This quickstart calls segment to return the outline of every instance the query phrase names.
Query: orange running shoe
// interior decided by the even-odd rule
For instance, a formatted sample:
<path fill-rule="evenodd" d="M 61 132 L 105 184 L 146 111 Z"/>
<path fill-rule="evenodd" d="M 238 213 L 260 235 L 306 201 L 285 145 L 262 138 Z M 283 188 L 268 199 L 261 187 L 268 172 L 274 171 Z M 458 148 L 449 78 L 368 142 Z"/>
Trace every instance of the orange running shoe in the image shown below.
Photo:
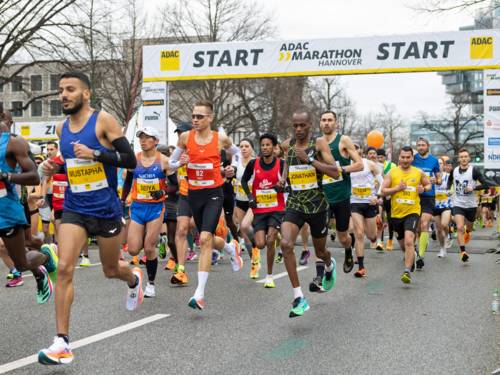
<path fill-rule="evenodd" d="M 177 272 L 173 274 L 171 278 L 171 282 L 172 284 L 187 285 L 189 281 L 188 277 L 186 273 L 182 271 L 177 271 Z"/>
<path fill-rule="evenodd" d="M 467 244 L 469 243 L 471 239 L 471 235 L 467 230 L 466 228 L 464 235 L 464 243 Z"/>
<path fill-rule="evenodd" d="M 354 276 L 358 278 L 362 278 L 362 277 L 366 276 L 366 270 L 365 268 L 361 268 L 359 269 L 354 274 Z"/>
<path fill-rule="evenodd" d="M 176 264 L 174 258 L 170 257 L 169 258 L 164 268 L 166 270 L 173 270 Z"/>
<path fill-rule="evenodd" d="M 133 256 L 132 260 L 130 262 L 131 265 L 135 265 L 135 266 L 139 265 L 139 257 L 137 256 Z"/>
<path fill-rule="evenodd" d="M 469 258 L 469 256 L 467 252 L 463 251 L 461 252 L 460 253 L 460 257 L 463 263 L 468 262 Z"/>
<path fill-rule="evenodd" d="M 392 251 L 393 249 L 393 241 L 394 240 L 390 239 L 387 241 L 386 250 L 388 251 Z"/>

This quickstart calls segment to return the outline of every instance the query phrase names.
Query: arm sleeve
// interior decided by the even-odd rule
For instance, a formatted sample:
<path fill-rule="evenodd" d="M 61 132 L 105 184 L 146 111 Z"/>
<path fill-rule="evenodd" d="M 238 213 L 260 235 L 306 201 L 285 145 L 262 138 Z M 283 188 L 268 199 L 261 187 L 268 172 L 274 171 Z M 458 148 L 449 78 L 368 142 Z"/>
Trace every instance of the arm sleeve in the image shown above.
<path fill-rule="evenodd" d="M 136 165 L 136 158 L 134 153 L 128 141 L 125 137 L 121 137 L 116 139 L 112 143 L 113 147 L 115 148 L 115 152 L 102 152 L 100 156 L 96 160 L 105 164 L 121 168 L 131 169 L 135 169 Z"/>
<path fill-rule="evenodd" d="M 179 187 L 178 182 L 177 173 L 173 173 L 173 174 L 167 176 L 167 189 L 166 189 L 168 194 L 172 194 L 178 191 Z"/>
<path fill-rule="evenodd" d="M 121 200 L 124 201 L 126 200 L 130 192 L 132 186 L 133 178 L 133 173 L 129 171 L 127 171 L 127 172 L 123 187 L 122 192 Z"/>
<path fill-rule="evenodd" d="M 176 147 L 169 160 L 169 168 L 172 169 L 177 169 L 180 167 L 179 160 L 181 156 L 185 150 L 184 148 Z"/>
<path fill-rule="evenodd" d="M 487 181 L 484 175 L 475 167 L 473 167 L 473 171 L 472 172 L 473 176 L 473 180 L 481 182 L 479 183 L 481 184 L 477 186 L 473 189 L 476 190 L 488 189 L 492 184 Z"/>
<path fill-rule="evenodd" d="M 230 147 L 225 149 L 227 152 L 231 153 L 232 157 L 232 161 L 231 165 L 236 167 L 237 166 L 239 161 L 241 158 L 241 150 L 236 145 L 232 144 Z"/>
<path fill-rule="evenodd" d="M 251 193 L 248 186 L 248 182 L 251 178 L 252 177 L 255 164 L 255 159 L 249 162 L 246 167 L 243 174 L 241 181 L 242 187 L 245 192 L 246 196 L 247 195 Z"/>
<path fill-rule="evenodd" d="M 453 169 L 452 171 L 449 175 L 447 185 L 447 190 L 450 190 L 453 185 Z"/>

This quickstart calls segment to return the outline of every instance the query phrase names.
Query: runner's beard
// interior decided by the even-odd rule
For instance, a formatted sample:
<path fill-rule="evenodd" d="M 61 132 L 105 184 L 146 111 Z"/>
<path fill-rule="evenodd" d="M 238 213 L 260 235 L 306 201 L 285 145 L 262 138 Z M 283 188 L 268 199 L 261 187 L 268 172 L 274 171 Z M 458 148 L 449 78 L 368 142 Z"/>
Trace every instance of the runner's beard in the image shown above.
<path fill-rule="evenodd" d="M 68 115 L 70 115 L 75 114 L 79 112 L 83 106 L 83 100 L 81 96 L 80 98 L 77 102 L 76 100 L 74 107 L 70 108 L 64 108 L 64 106 L 63 105 L 62 110 L 63 114 Z"/>

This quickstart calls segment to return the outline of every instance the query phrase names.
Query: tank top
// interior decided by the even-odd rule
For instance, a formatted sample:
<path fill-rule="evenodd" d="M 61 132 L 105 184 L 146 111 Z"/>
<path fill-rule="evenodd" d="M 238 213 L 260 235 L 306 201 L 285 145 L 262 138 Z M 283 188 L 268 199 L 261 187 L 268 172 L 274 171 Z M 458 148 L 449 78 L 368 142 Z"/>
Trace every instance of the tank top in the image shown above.
<path fill-rule="evenodd" d="M 26 224 L 26 217 L 24 213 L 24 209 L 20 201 L 14 183 L 0 181 L 0 229 L 7 229 Z M 6 161 L 6 155 L 8 144 L 10 140 L 10 135 L 7 131 L 0 134 L 0 168 L 3 172 L 14 173 L 16 172 L 16 168 L 12 168 Z"/>
<path fill-rule="evenodd" d="M 140 152 L 136 155 L 137 161 L 137 165 L 133 173 L 133 182 L 131 194 L 132 201 L 149 203 L 162 202 L 165 200 L 165 195 L 161 198 L 156 200 L 151 197 L 151 192 L 159 190 L 166 190 L 166 184 L 165 180 L 166 176 L 161 165 L 161 153 L 157 151 L 156 153 L 154 162 L 149 166 L 145 166 L 142 162 L 142 152 Z"/>
<path fill-rule="evenodd" d="M 307 214 L 312 214 L 325 211 L 328 207 L 328 203 L 322 189 L 321 184 L 323 174 L 319 172 L 312 166 L 301 161 L 296 157 L 295 150 L 296 146 L 294 140 L 291 140 L 286 160 L 288 167 L 288 183 L 291 189 L 287 199 L 286 208 L 295 210 Z M 306 152 L 314 150 L 316 146 L 314 140 L 310 140 Z"/>
<path fill-rule="evenodd" d="M 350 159 L 342 156 L 339 147 L 342 134 L 337 134 L 334 140 L 329 145 L 332 154 L 339 168 L 339 179 L 334 179 L 324 174 L 322 183 L 324 192 L 329 203 L 332 204 L 347 200 L 351 194 L 351 182 L 349 174 L 343 175 L 340 170 L 340 167 L 350 165 L 351 163 Z"/>
<path fill-rule="evenodd" d="M 459 169 L 458 165 L 453 171 L 454 192 L 452 196 L 452 203 L 454 207 L 467 208 L 476 208 L 478 205 L 478 200 L 477 196 L 474 191 L 470 192 L 466 192 L 465 188 L 469 186 L 473 188 L 477 185 L 473 179 L 473 167 L 471 164 L 464 173 L 459 173 Z"/>
<path fill-rule="evenodd" d="M 260 162 L 261 158 L 259 156 L 255 161 L 253 175 L 252 193 L 256 200 L 257 208 L 253 209 L 254 214 L 259 214 L 263 213 L 284 211 L 285 207 L 285 201 L 283 192 L 278 192 L 272 187 L 277 184 L 281 177 L 280 174 L 280 168 L 281 162 L 279 158 L 275 158 L 275 163 L 273 168 L 269 170 L 263 169 Z"/>
<path fill-rule="evenodd" d="M 236 178 L 233 179 L 233 185 L 236 196 L 236 200 L 241 201 L 247 202 L 248 198 L 245 193 L 241 184 L 241 180 L 245 170 L 246 165 L 243 165 L 241 157 L 238 161 L 238 163 L 236 171 Z M 248 182 L 248 186 L 250 191 L 254 191 L 252 190 L 253 184 L 253 176 Z"/>
<path fill-rule="evenodd" d="M 57 156 L 52 159 L 58 166 L 58 171 L 52 175 L 53 187 L 52 203 L 53 205 L 54 211 L 61 211 L 63 208 L 65 195 L 68 185 L 68 180 L 66 172 L 64 169 L 64 161 L 59 157 L 61 156 Z"/>
<path fill-rule="evenodd" d="M 391 216 L 394 218 L 402 218 L 412 214 L 420 215 L 421 211 L 420 201 L 420 197 L 417 189 L 421 180 L 422 171 L 412 165 L 408 171 L 404 171 L 398 166 L 390 170 L 391 180 L 391 189 L 399 185 L 402 180 L 407 184 L 407 188 L 392 195 L 391 198 Z"/>
<path fill-rule="evenodd" d="M 96 125 L 99 111 L 95 111 L 84 126 L 78 132 L 74 133 L 69 129 L 69 117 L 64 121 L 61 134 L 61 153 L 65 161 L 69 187 L 65 193 L 64 209 L 83 215 L 107 219 L 120 220 L 122 215 L 121 205 L 117 193 L 117 168 L 100 162 L 86 159 L 77 159 L 73 150 L 73 143 L 83 144 L 91 149 L 103 152 L 115 152 L 103 146 L 99 141 L 96 135 Z"/>
<path fill-rule="evenodd" d="M 450 174 L 446 172 L 442 172 L 442 179 L 441 177 L 442 182 L 440 185 L 436 185 L 435 196 L 435 207 L 440 209 L 445 208 L 451 208 L 451 198 L 448 191 L 447 186 L 449 179 Z"/>
<path fill-rule="evenodd" d="M 196 130 L 190 130 L 188 134 L 187 148 L 186 150 L 189 157 L 189 162 L 187 165 L 187 173 L 189 186 L 189 190 L 198 190 L 208 188 L 213 188 L 220 187 L 224 182 L 222 178 L 220 168 L 221 162 L 221 158 L 218 146 L 218 133 L 212 130 L 212 139 L 207 145 L 200 145 L 196 143 L 195 138 Z"/>
<path fill-rule="evenodd" d="M 361 171 L 351 173 L 350 177 L 351 181 L 351 197 L 350 199 L 351 203 L 369 203 L 372 198 L 376 196 L 375 178 L 370 168 L 369 163 L 367 159 L 363 158 L 363 170 Z"/>

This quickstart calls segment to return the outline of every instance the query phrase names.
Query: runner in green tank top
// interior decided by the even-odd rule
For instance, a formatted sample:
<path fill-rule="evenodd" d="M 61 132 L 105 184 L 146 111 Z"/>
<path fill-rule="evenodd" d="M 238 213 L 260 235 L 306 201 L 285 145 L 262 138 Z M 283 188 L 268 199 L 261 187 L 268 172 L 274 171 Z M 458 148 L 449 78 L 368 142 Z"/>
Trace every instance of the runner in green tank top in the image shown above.
<path fill-rule="evenodd" d="M 301 316 L 310 308 L 303 295 L 298 278 L 294 248 L 300 229 L 305 223 L 309 224 L 316 256 L 325 263 L 325 273 L 322 281 L 325 291 L 331 290 L 335 284 L 336 276 L 335 261 L 326 247 L 327 227 L 327 211 L 328 205 L 321 188 L 321 181 L 323 174 L 336 178 L 340 175 L 327 143 L 323 139 L 311 140 L 311 116 L 307 110 L 299 110 L 294 113 L 292 118 L 294 134 L 293 140 L 287 140 L 282 143 L 286 156 L 287 167 L 278 185 L 282 189 L 288 179 L 290 191 L 281 230 L 281 248 L 283 252 L 285 264 L 294 292 L 294 299 L 289 317 Z"/>
<path fill-rule="evenodd" d="M 341 170 L 339 178 L 335 179 L 324 177 L 322 181 L 323 189 L 329 204 L 330 220 L 336 219 L 336 226 L 337 238 L 345 250 L 345 255 L 343 269 L 345 273 L 351 272 L 354 266 L 354 261 L 352 253 L 352 249 L 354 245 L 353 236 L 349 236 L 348 232 L 351 213 L 350 205 L 351 183 L 349 173 L 363 170 L 363 163 L 361 158 L 357 152 L 351 139 L 347 136 L 337 133 L 337 117 L 335 112 L 331 111 L 326 111 L 322 113 L 320 120 L 320 125 L 323 135 L 322 139 L 328 144 L 332 154 Z M 324 271 L 324 265 L 318 260 L 316 265 L 317 275 L 310 284 L 310 291 L 317 292 L 322 290 L 321 278 Z"/>
<path fill-rule="evenodd" d="M 388 228 L 389 238 L 385 247 L 387 251 L 392 251 L 394 246 L 393 239 L 394 231 L 391 218 L 391 200 L 389 196 L 383 198 L 383 202 L 382 209 L 386 213 L 385 218 Z M 383 165 L 383 176 L 387 175 L 392 168 L 396 167 L 396 164 L 388 160 L 385 149 L 377 149 L 377 156 L 378 162 Z M 383 245 L 384 242 L 384 232 L 382 229 L 381 233 L 380 240 Z M 382 221 L 384 221 L 384 215 L 382 215 Z"/>

